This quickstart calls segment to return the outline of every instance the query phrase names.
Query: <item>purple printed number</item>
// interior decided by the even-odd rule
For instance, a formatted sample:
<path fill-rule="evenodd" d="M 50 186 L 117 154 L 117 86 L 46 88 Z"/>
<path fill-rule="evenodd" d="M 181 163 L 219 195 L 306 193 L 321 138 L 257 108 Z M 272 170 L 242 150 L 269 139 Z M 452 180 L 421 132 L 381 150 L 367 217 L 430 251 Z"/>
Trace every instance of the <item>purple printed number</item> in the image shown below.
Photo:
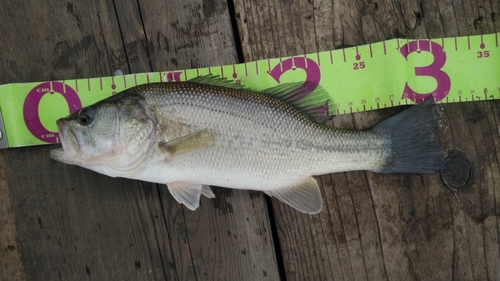
<path fill-rule="evenodd" d="M 182 72 L 178 71 L 180 72 L 170 72 L 165 74 L 166 80 L 169 82 L 176 81 L 180 81 L 180 77 L 182 73 Z"/>
<path fill-rule="evenodd" d="M 478 51 L 477 54 L 477 58 L 487 58 L 491 55 L 490 54 L 488 50 L 484 51 Z"/>
<path fill-rule="evenodd" d="M 279 64 L 274 67 L 268 74 L 280 84 L 280 77 L 286 72 L 290 70 L 303 69 L 306 73 L 306 78 L 303 84 L 303 86 L 289 94 L 288 98 L 291 100 L 297 100 L 302 98 L 308 95 L 314 91 L 318 87 L 321 77 L 320 70 L 318 64 L 314 61 L 308 58 L 302 57 L 295 58 L 290 58 L 283 61 Z M 314 108 L 310 109 L 310 112 L 314 112 L 313 115 L 324 116 L 328 116 L 330 112 L 328 101 L 324 105 L 320 105 Z"/>
<path fill-rule="evenodd" d="M 286 59 L 279 64 L 278 64 L 270 71 L 267 73 L 270 75 L 280 84 L 280 77 L 286 72 L 290 70 L 303 69 L 306 73 L 306 78 L 305 83 L 308 82 L 309 90 L 306 95 L 312 92 L 319 84 L 321 77 L 320 69 L 316 62 L 308 58 L 300 57 Z"/>
<path fill-rule="evenodd" d="M 415 67 L 415 76 L 429 76 L 434 78 L 437 82 L 437 86 L 435 90 L 429 93 L 419 93 L 412 90 L 410 86 L 406 82 L 402 98 L 408 98 L 417 103 L 433 95 L 437 102 L 443 99 L 449 94 L 451 83 L 449 76 L 443 71 L 441 69 L 444 65 L 446 61 L 446 54 L 443 50 L 442 46 L 432 41 L 412 41 L 401 47 L 400 52 L 407 61 L 409 53 L 424 51 L 431 52 L 435 60 L 430 65 L 422 67 Z"/>
<path fill-rule="evenodd" d="M 70 113 L 81 108 L 82 105 L 78 95 L 71 87 L 60 82 L 44 82 L 33 88 L 28 94 L 24 102 L 23 109 L 23 114 L 25 123 L 29 131 L 39 140 L 49 143 L 59 143 L 59 134 L 56 132 L 52 132 L 46 129 L 41 122 L 38 109 L 41 100 L 45 94 L 54 94 L 58 93 L 64 97 L 68 105 L 68 109 Z"/>
<path fill-rule="evenodd" d="M 365 62 L 355 62 L 357 63 L 353 63 L 353 70 L 365 69 L 364 68 L 366 67 Z"/>

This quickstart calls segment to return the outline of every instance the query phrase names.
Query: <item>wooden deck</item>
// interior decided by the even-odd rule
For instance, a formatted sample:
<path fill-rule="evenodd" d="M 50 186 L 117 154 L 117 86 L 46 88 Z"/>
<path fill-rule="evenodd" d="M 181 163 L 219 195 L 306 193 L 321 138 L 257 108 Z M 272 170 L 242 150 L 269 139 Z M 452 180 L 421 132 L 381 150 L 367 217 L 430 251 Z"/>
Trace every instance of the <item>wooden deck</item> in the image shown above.
<path fill-rule="evenodd" d="M 440 140 L 447 154 L 446 170 L 432 175 L 382 175 L 369 172 L 352 172 L 320 176 L 325 208 L 319 215 L 305 215 L 260 193 L 214 188 L 216 200 L 203 198 L 199 210 L 191 212 L 174 201 L 164 186 L 103 176 L 84 169 L 55 162 L 49 159 L 50 146 L 0 150 L 0 280 L 387 280 L 500 280 L 500 101 L 440 105 Z M 210 0 L 64 1 L 48 0 L 41 2 L 0 0 L 0 83 L 24 82 L 107 76 L 119 69 L 126 73 L 181 69 L 210 66 L 334 49 L 380 41 L 391 38 L 429 38 L 484 34 L 500 31 L 500 1 L 453 0 L 435 1 L 358 1 L 284 0 L 278 1 Z M 340 127 L 366 128 L 403 109 L 392 109 L 335 117 L 334 124 Z"/>

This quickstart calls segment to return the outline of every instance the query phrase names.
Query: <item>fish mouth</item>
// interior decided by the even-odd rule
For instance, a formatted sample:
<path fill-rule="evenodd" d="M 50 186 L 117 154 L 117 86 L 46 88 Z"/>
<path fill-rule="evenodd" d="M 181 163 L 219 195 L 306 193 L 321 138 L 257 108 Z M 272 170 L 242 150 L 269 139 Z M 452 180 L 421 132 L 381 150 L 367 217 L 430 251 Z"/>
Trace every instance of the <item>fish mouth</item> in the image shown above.
<path fill-rule="evenodd" d="M 77 157 L 82 154 L 81 147 L 78 140 L 79 140 L 78 136 L 79 134 L 81 139 L 81 133 L 75 132 L 75 129 L 71 128 L 68 124 L 64 119 L 59 119 L 56 123 L 57 125 L 59 136 L 62 146 L 61 148 L 55 149 L 50 151 L 50 155 L 52 159 L 65 163 L 70 164 L 74 164 L 74 160 L 70 160 Z"/>

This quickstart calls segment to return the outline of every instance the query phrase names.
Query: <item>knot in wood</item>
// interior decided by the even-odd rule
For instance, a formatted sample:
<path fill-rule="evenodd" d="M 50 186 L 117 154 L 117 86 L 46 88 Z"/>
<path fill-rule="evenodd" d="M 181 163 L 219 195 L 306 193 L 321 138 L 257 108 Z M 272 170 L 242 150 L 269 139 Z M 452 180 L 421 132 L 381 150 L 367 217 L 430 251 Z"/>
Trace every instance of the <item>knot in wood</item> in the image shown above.
<path fill-rule="evenodd" d="M 464 154 L 458 151 L 451 151 L 450 156 L 446 159 L 445 163 L 444 168 L 440 173 L 442 181 L 448 188 L 461 189 L 465 187 L 469 183 L 470 179 L 471 171 L 471 164 L 466 158 Z"/>

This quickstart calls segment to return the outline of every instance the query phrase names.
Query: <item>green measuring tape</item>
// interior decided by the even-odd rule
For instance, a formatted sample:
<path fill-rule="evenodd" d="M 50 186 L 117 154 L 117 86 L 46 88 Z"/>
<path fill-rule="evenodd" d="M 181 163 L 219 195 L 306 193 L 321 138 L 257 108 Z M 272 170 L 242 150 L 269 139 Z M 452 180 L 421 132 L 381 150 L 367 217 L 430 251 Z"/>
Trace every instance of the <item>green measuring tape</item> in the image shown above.
<path fill-rule="evenodd" d="M 185 81 L 200 75 L 213 74 L 230 79 L 254 89 L 263 89 L 275 86 L 280 83 L 308 81 L 308 85 L 319 85 L 327 91 L 331 98 L 328 105 L 328 109 L 332 115 L 365 111 L 418 102 L 432 95 L 438 103 L 461 102 L 500 99 L 500 60 L 499 33 L 486 35 L 420 40 L 396 39 L 355 47 L 291 57 L 270 59 L 240 64 L 176 71 L 147 73 L 84 79 L 0 85 L 0 148 L 16 147 L 57 143 L 59 140 L 55 120 L 83 107 L 89 105 L 130 87 L 151 82 L 162 82 Z"/>

